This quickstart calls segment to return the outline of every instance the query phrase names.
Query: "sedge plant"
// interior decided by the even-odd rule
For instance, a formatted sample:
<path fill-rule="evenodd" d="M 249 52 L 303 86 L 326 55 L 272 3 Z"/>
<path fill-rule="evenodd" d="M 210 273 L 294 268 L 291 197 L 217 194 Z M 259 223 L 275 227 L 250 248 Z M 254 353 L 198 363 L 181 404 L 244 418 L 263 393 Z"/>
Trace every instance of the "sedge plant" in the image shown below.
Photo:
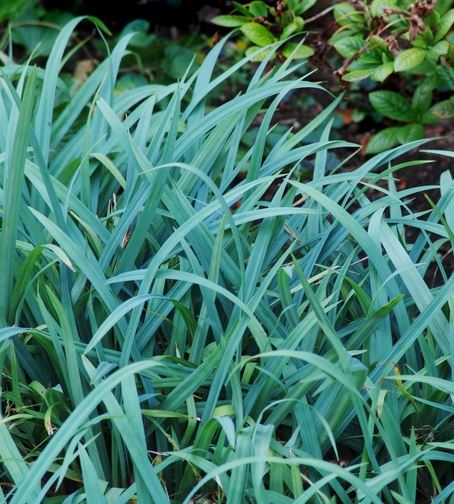
<path fill-rule="evenodd" d="M 250 60 L 246 58 L 220 74 L 215 66 L 225 40 L 214 47 L 194 74 L 191 70 L 172 86 L 145 85 L 117 93 L 115 83 L 132 34 L 125 37 L 77 90 L 61 77 L 66 47 L 79 18 L 62 28 L 44 69 L 8 64 L 1 68 L 0 177 L 0 367 L 2 375 L 0 435 L 0 503 L 203 503 L 377 503 L 450 502 L 454 489 L 453 359 L 454 278 L 445 268 L 442 256 L 453 245 L 454 183 L 446 172 L 437 186 L 402 189 L 394 182 L 400 170 L 419 161 L 400 162 L 398 158 L 423 144 L 417 141 L 378 155 L 351 170 L 331 166 L 330 150 L 356 146 L 330 138 L 331 116 L 338 99 L 298 131 L 289 130 L 270 144 L 277 106 L 290 93 L 310 93 L 321 88 L 307 77 L 292 77 L 299 65 L 289 60 L 268 72 L 267 55 L 242 94 L 213 107 L 212 94 Z M 428 212 L 413 213 L 411 197 L 429 189 L 437 189 L 441 195 Z M 301 162 L 313 160 L 312 179 L 302 179 Z M 435 268 L 440 280 L 432 287 L 427 274 Z M 416 228 L 417 240 L 407 241 L 406 229 Z M 250 148 L 241 139 L 252 132 L 255 140 Z M 380 191 L 381 198 L 371 199 L 370 188 Z"/>

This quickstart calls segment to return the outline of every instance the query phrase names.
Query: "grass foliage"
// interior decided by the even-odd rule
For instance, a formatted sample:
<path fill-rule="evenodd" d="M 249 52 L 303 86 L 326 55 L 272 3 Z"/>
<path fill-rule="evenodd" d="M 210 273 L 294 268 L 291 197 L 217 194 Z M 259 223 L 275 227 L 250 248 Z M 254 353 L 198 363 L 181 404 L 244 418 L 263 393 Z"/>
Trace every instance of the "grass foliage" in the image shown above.
<path fill-rule="evenodd" d="M 440 200 L 429 214 L 413 214 L 407 203 L 415 193 L 429 188 L 398 189 L 392 175 L 405 166 L 397 158 L 422 143 L 416 142 L 376 156 L 354 170 L 328 171 L 329 150 L 352 145 L 330 139 L 330 117 L 337 100 L 297 133 L 289 131 L 270 146 L 274 111 L 289 92 L 311 93 L 319 85 L 292 76 L 296 67 L 289 61 L 269 73 L 262 62 L 244 93 L 213 109 L 209 93 L 232 77 L 246 59 L 219 75 L 213 73 L 223 42 L 213 48 L 197 72 L 170 86 L 149 85 L 115 94 L 115 80 L 131 35 L 124 38 L 78 90 L 70 89 L 58 76 L 66 60 L 65 47 L 80 18 L 62 29 L 45 68 L 3 66 L 0 93 L 0 214 L 2 229 L 0 248 L 0 364 L 2 372 L 0 439 L 1 479 L 0 503 L 126 503 L 255 502 L 263 504 L 349 502 L 378 503 L 448 502 L 454 490 L 453 347 L 454 277 L 445 272 L 439 251 L 453 243 L 454 185 L 448 174 L 442 175 Z M 424 280 L 430 264 L 435 264 L 444 282 L 431 289 Z M 302 182 L 300 166 L 304 159 L 314 159 L 313 179 Z M 416 242 L 407 244 L 404 231 L 410 226 L 419 230 Z M 242 139 L 253 130 L 254 146 L 245 148 Z M 382 192 L 380 200 L 368 199 L 370 186 Z"/>

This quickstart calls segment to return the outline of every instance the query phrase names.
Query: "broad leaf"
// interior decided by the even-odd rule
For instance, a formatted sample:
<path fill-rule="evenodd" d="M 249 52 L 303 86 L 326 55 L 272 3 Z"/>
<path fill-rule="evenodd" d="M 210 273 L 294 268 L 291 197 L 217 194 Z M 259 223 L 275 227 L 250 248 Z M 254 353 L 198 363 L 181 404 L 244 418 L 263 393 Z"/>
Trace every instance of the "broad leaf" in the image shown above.
<path fill-rule="evenodd" d="M 416 88 L 412 98 L 412 108 L 416 110 L 420 113 L 424 112 L 431 106 L 432 100 L 433 90 L 436 85 L 433 79 L 427 78 L 420 84 Z"/>
<path fill-rule="evenodd" d="M 399 138 L 399 133 L 400 127 L 395 126 L 384 129 L 378 133 L 372 136 L 367 145 L 365 152 L 368 154 L 374 154 L 379 153 L 392 148 L 400 143 Z"/>
<path fill-rule="evenodd" d="M 439 23 L 437 24 L 436 29 L 437 29 L 434 41 L 437 42 L 441 41 L 449 32 L 454 24 L 454 8 L 445 13 L 442 17 Z"/>
<path fill-rule="evenodd" d="M 423 138 L 424 134 L 424 129 L 422 124 L 416 123 L 400 126 L 395 126 L 386 128 L 374 135 L 368 143 L 366 149 L 366 154 L 376 154 L 392 148 L 397 145 L 411 142 Z"/>
<path fill-rule="evenodd" d="M 249 4 L 249 11 L 256 17 L 266 17 L 268 14 L 268 7 L 265 2 L 259 0 L 255 0 Z"/>
<path fill-rule="evenodd" d="M 394 66 L 393 62 L 389 62 L 382 65 L 381 65 L 374 70 L 371 76 L 372 80 L 380 82 L 383 82 L 390 75 L 394 72 Z"/>
<path fill-rule="evenodd" d="M 374 0 L 371 2 L 370 9 L 373 17 L 383 17 L 386 9 L 395 9 L 398 7 L 397 3 L 399 3 L 395 0 Z"/>
<path fill-rule="evenodd" d="M 282 50 L 283 55 L 287 58 L 300 59 L 308 58 L 314 54 L 314 50 L 310 47 L 306 45 L 293 43 L 289 43 L 285 44 Z"/>
<path fill-rule="evenodd" d="M 369 99 L 373 107 L 382 114 L 387 117 L 398 121 L 407 122 L 412 121 L 414 114 L 409 103 L 403 96 L 398 93 L 391 91 L 376 91 L 369 94 Z"/>
<path fill-rule="evenodd" d="M 248 48 L 247 48 L 245 53 L 247 57 L 251 57 L 252 61 L 257 62 L 259 62 L 265 60 L 271 52 L 271 50 L 265 49 L 261 47 L 256 46 L 252 46 Z"/>
<path fill-rule="evenodd" d="M 430 109 L 430 113 L 434 116 L 440 119 L 445 119 L 454 117 L 454 98 L 442 101 L 436 104 Z"/>
<path fill-rule="evenodd" d="M 245 16 L 231 15 L 220 15 L 212 18 L 211 22 L 219 26 L 228 27 L 237 27 L 241 26 L 250 21 L 250 18 Z"/>
<path fill-rule="evenodd" d="M 398 137 L 400 145 L 403 144 L 418 140 L 424 137 L 424 128 L 422 124 L 418 123 L 414 123 L 403 126 L 399 126 Z"/>
<path fill-rule="evenodd" d="M 372 69 L 360 69 L 356 70 L 353 70 L 346 73 L 342 78 L 344 81 L 349 82 L 353 82 L 363 80 L 369 77 L 373 74 L 374 70 Z"/>
<path fill-rule="evenodd" d="M 241 30 L 246 37 L 254 44 L 258 46 L 263 47 L 271 44 L 275 42 L 276 40 L 275 36 L 266 28 L 262 25 L 256 22 L 249 22 L 241 26 Z"/>
<path fill-rule="evenodd" d="M 439 57 L 443 56 L 448 54 L 450 45 L 448 41 L 446 40 L 442 40 L 433 46 L 430 50 L 428 54 L 429 57 L 434 60 L 437 61 Z"/>
<path fill-rule="evenodd" d="M 334 47 L 339 54 L 343 57 L 347 59 L 351 58 L 359 51 L 364 47 L 365 41 L 362 35 L 356 35 L 342 38 L 334 43 Z"/>
<path fill-rule="evenodd" d="M 357 23 L 362 24 L 364 21 L 364 15 L 358 10 L 350 3 L 346 2 L 334 3 L 334 17 L 337 23 L 343 26 L 349 25 L 353 23 Z"/>
<path fill-rule="evenodd" d="M 294 11 L 298 14 L 302 14 L 314 6 L 317 2 L 317 0 L 297 0 L 292 7 Z"/>
<path fill-rule="evenodd" d="M 414 68 L 423 62 L 426 57 L 427 53 L 426 49 L 416 48 L 412 48 L 403 51 L 398 54 L 394 62 L 394 68 L 396 72 L 401 72 L 410 70 Z"/>

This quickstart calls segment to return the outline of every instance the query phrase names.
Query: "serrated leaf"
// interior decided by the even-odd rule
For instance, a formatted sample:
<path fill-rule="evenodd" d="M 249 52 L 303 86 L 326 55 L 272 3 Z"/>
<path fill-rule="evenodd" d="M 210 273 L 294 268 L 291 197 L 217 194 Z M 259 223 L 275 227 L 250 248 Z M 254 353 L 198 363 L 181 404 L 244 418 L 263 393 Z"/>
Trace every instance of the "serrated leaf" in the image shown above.
<path fill-rule="evenodd" d="M 298 59 L 302 59 L 310 57 L 314 54 L 314 50 L 309 46 L 302 44 L 290 43 L 285 44 L 282 50 L 282 54 L 287 58 Z"/>
<path fill-rule="evenodd" d="M 412 48 L 403 51 L 398 54 L 394 62 L 394 68 L 396 72 L 400 72 L 407 71 L 417 66 L 423 62 L 428 52 L 424 49 L 418 48 Z"/>
<path fill-rule="evenodd" d="M 374 70 L 371 77 L 373 81 L 383 82 L 388 76 L 392 74 L 394 70 L 394 66 L 393 62 L 389 62 L 382 65 L 381 65 Z"/>
<path fill-rule="evenodd" d="M 454 24 L 454 9 L 450 9 L 446 14 L 444 14 L 440 21 L 437 25 L 437 31 L 434 40 L 436 43 L 442 40 L 449 32 Z"/>
<path fill-rule="evenodd" d="M 275 42 L 276 40 L 275 36 L 266 28 L 262 25 L 258 23 L 254 22 L 248 22 L 241 27 L 241 30 L 246 37 L 254 44 L 258 46 L 263 47 L 271 44 Z"/>
<path fill-rule="evenodd" d="M 343 57 L 347 59 L 351 58 L 359 51 L 364 47 L 365 41 L 362 35 L 356 35 L 342 38 L 336 41 L 333 45 L 337 52 Z"/>
<path fill-rule="evenodd" d="M 401 95 L 392 91 L 376 91 L 369 94 L 369 99 L 374 109 L 387 117 L 398 121 L 407 122 L 412 120 L 414 114 L 407 100 Z"/>
<path fill-rule="evenodd" d="M 219 26 L 232 28 L 241 26 L 250 21 L 250 18 L 245 16 L 231 15 L 222 15 L 212 18 L 211 21 L 212 23 Z"/>

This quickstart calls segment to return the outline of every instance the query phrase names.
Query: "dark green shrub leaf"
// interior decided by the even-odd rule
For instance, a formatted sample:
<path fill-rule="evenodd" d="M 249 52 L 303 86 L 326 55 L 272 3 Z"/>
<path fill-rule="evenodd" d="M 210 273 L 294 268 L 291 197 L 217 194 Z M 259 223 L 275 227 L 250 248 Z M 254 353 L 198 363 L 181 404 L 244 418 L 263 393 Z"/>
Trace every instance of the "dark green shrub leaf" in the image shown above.
<path fill-rule="evenodd" d="M 365 43 L 364 39 L 360 34 L 355 36 L 345 37 L 339 40 L 334 43 L 334 47 L 339 54 L 346 59 L 351 58 L 359 51 L 363 48 Z"/>
<path fill-rule="evenodd" d="M 150 46 L 152 42 L 156 41 L 156 36 L 149 33 L 150 28 L 150 24 L 147 20 L 137 19 L 127 24 L 123 29 L 120 35 L 120 38 L 130 33 L 135 33 L 135 35 L 132 39 L 130 45 L 136 47 L 142 47 L 142 48 Z"/>
<path fill-rule="evenodd" d="M 376 154 L 391 148 L 399 144 L 399 126 L 395 126 L 384 129 L 372 137 L 367 145 L 365 152 L 368 154 Z"/>
<path fill-rule="evenodd" d="M 164 52 L 166 57 L 162 61 L 162 67 L 168 75 L 177 80 L 186 70 L 193 62 L 194 56 L 194 52 L 179 45 L 177 44 L 166 47 Z"/>
<path fill-rule="evenodd" d="M 454 91 L 454 71 L 451 67 L 446 64 L 442 64 L 437 67 L 438 73 L 438 75 L 444 85 L 445 85 L 452 91 Z"/>
<path fill-rule="evenodd" d="M 348 29 L 345 27 L 341 27 L 328 39 L 328 43 L 333 46 L 339 40 L 340 40 L 345 37 L 358 35 L 358 30 L 356 29 Z"/>
<path fill-rule="evenodd" d="M 142 75 L 134 73 L 129 73 L 121 76 L 117 81 L 114 90 L 115 95 L 119 95 L 126 92 L 131 90 L 139 86 L 147 85 L 148 82 L 146 78 Z M 163 63 L 163 67 L 168 74 L 173 77 L 175 70 L 170 64 L 167 65 Z M 178 69 L 178 66 L 175 68 Z"/>
<path fill-rule="evenodd" d="M 436 104 L 430 109 L 430 113 L 439 119 L 443 119 L 450 118 L 454 117 L 454 98 L 442 101 Z"/>
<path fill-rule="evenodd" d="M 424 37 L 420 34 L 419 36 L 418 34 L 412 42 L 413 47 L 421 48 L 424 49 L 428 49 L 430 45 L 430 42 L 428 45 L 428 43 L 425 37 Z"/>
<path fill-rule="evenodd" d="M 20 24 L 14 30 L 14 42 L 19 45 L 23 46 L 28 54 L 29 54 L 35 51 L 34 55 L 43 57 L 49 55 L 56 38 L 57 34 L 56 30 L 43 26 L 38 23 L 35 25 L 31 24 L 29 25 L 25 24 L 21 26 Z"/>
<path fill-rule="evenodd" d="M 382 152 L 400 144 L 403 144 L 423 138 L 424 134 L 424 129 L 422 124 L 416 123 L 400 126 L 395 126 L 384 129 L 372 137 L 367 145 L 366 150 L 366 154 L 374 154 Z"/>
<path fill-rule="evenodd" d="M 419 48 L 412 48 L 406 50 L 399 53 L 395 60 L 394 64 L 394 68 L 396 72 L 400 72 L 409 70 L 417 66 L 424 61 L 427 54 L 426 50 Z"/>
<path fill-rule="evenodd" d="M 416 87 L 412 100 L 412 108 L 420 112 L 424 112 L 431 106 L 433 90 L 435 86 L 435 84 L 432 79 L 426 79 L 420 84 Z"/>
<path fill-rule="evenodd" d="M 139 32 L 146 33 L 148 32 L 150 28 L 150 24 L 148 21 L 141 19 L 136 19 L 125 26 L 121 32 L 120 37 L 122 37 L 130 33 Z"/>
<path fill-rule="evenodd" d="M 399 143 L 403 144 L 423 138 L 424 134 L 424 129 L 422 124 L 414 123 L 403 126 L 398 127 L 399 130 L 397 134 Z"/>
<path fill-rule="evenodd" d="M 432 110 L 428 110 L 422 115 L 421 122 L 424 124 L 432 124 L 437 122 L 441 119 L 440 118 L 434 115 L 431 111 Z"/>
<path fill-rule="evenodd" d="M 349 67 L 349 70 L 353 71 L 354 70 L 366 69 L 375 70 L 375 68 L 383 64 L 383 53 L 380 49 L 374 50 L 368 50 L 362 54 L 355 60 L 352 63 Z"/>
<path fill-rule="evenodd" d="M 414 115 L 409 103 L 403 96 L 395 92 L 389 91 L 376 91 L 369 94 L 369 98 L 372 105 L 376 110 L 385 116 L 398 121 L 407 122 L 411 121 Z"/>
<path fill-rule="evenodd" d="M 416 47 L 426 49 L 431 47 L 434 43 L 434 36 L 432 31 L 428 24 L 426 24 L 426 25 L 423 32 L 417 35 L 415 39 L 412 42 L 413 47 Z"/>
<path fill-rule="evenodd" d="M 243 25 L 251 19 L 245 16 L 231 15 L 221 15 L 213 18 L 211 22 L 216 25 L 226 27 L 238 27 Z"/>
<path fill-rule="evenodd" d="M 255 22 L 248 22 L 241 27 L 241 30 L 248 39 L 253 43 L 258 46 L 262 47 L 273 43 L 277 40 L 272 33 L 266 28 L 260 24 Z"/>

